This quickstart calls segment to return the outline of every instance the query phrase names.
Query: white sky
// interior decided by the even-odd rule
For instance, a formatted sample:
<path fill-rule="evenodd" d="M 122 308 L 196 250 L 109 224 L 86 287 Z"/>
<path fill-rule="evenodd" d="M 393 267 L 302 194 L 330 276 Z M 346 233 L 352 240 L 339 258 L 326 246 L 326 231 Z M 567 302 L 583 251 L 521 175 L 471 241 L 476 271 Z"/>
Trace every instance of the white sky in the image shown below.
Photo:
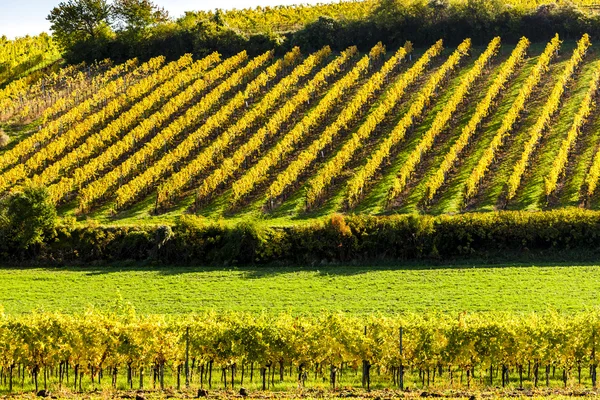
<path fill-rule="evenodd" d="M 63 0 L 0 0 L 0 36 L 5 35 L 10 38 L 21 36 L 38 34 L 45 31 L 49 33 L 49 23 L 45 19 L 52 8 L 59 4 Z M 165 8 L 170 13 L 171 17 L 180 17 L 185 11 L 202 10 L 209 10 L 217 8 L 226 9 L 238 8 L 237 9 L 261 6 L 288 5 L 301 3 L 306 4 L 327 3 L 335 0 L 220 0 L 216 1 L 204 0 L 154 0 L 154 3 Z"/>

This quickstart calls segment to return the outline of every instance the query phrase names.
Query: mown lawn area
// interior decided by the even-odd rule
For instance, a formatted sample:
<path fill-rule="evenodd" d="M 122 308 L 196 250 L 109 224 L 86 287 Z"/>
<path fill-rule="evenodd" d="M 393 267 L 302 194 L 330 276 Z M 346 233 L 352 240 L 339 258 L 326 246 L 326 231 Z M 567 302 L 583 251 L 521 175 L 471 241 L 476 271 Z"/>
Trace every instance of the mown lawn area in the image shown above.
<path fill-rule="evenodd" d="M 119 301 L 131 303 L 140 314 L 172 314 L 198 312 L 207 310 L 279 313 L 287 311 L 299 314 L 314 314 L 323 311 L 343 311 L 351 314 L 417 312 L 503 311 L 524 312 L 555 310 L 573 312 L 600 305 L 600 265 L 503 264 L 486 266 L 471 264 L 445 266 L 408 264 L 400 266 L 360 266 L 346 265 L 298 267 L 164 267 L 135 265 L 62 267 L 58 268 L 0 268 L 0 305 L 7 314 L 27 313 L 36 310 L 78 312 L 90 306 L 107 308 Z"/>

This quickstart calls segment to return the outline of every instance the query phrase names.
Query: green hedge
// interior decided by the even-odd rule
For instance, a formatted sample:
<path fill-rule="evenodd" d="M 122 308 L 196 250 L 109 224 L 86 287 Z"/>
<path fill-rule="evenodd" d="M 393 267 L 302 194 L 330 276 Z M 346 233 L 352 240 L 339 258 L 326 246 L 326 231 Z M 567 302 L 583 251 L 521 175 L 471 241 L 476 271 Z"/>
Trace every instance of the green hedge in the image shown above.
<path fill-rule="evenodd" d="M 200 217 L 188 216 L 181 217 L 174 226 L 142 227 L 122 227 L 91 225 L 79 225 L 59 226 L 52 238 L 47 238 L 34 255 L 22 252 L 16 248 L 3 248 L 5 259 L 19 260 L 35 258 L 48 261 L 97 260 L 152 260 L 175 263 L 228 263 L 245 264 L 274 262 L 299 263 L 330 261 L 346 261 L 399 260 L 501 257 L 505 255 L 556 253 L 584 250 L 593 255 L 600 244 L 600 212 L 585 210 L 558 210 L 543 212 L 506 212 L 432 216 L 410 215 L 384 216 L 344 216 L 337 214 L 325 219 L 302 225 L 286 227 L 277 227 L 248 223 L 233 224 L 213 222 Z"/>

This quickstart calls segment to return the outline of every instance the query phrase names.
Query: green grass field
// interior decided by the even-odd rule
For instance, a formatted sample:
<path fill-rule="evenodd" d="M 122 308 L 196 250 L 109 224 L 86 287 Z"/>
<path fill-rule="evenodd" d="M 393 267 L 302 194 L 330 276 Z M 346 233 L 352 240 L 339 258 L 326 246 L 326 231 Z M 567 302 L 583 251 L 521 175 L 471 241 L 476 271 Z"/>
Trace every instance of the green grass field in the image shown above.
<path fill-rule="evenodd" d="M 313 314 L 323 311 L 341 311 L 353 314 L 416 312 L 503 311 L 528 312 L 552 309 L 570 312 L 580 311 L 600 304 L 600 265 L 519 264 L 486 266 L 466 264 L 453 266 L 415 265 L 393 266 L 358 266 L 344 265 L 297 268 L 287 267 L 177 267 L 137 266 L 38 268 L 8 268 L 0 270 L 0 304 L 8 314 L 19 314 L 38 310 L 72 312 L 80 311 L 91 305 L 102 308 L 109 307 L 119 299 L 134 305 L 138 312 L 145 314 L 175 314 L 206 310 L 262 312 L 275 313 L 287 311 L 300 314 Z"/>

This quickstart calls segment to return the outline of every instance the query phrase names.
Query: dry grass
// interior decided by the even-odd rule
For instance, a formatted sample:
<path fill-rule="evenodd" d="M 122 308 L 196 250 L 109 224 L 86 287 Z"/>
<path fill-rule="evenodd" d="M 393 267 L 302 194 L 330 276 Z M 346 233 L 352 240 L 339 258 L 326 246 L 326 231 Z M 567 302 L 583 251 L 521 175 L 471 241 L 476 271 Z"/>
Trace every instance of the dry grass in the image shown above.
<path fill-rule="evenodd" d="M 0 129 L 0 148 L 4 148 L 5 147 L 9 144 L 10 140 L 10 138 L 8 134 L 7 135 L 1 127 Z"/>

